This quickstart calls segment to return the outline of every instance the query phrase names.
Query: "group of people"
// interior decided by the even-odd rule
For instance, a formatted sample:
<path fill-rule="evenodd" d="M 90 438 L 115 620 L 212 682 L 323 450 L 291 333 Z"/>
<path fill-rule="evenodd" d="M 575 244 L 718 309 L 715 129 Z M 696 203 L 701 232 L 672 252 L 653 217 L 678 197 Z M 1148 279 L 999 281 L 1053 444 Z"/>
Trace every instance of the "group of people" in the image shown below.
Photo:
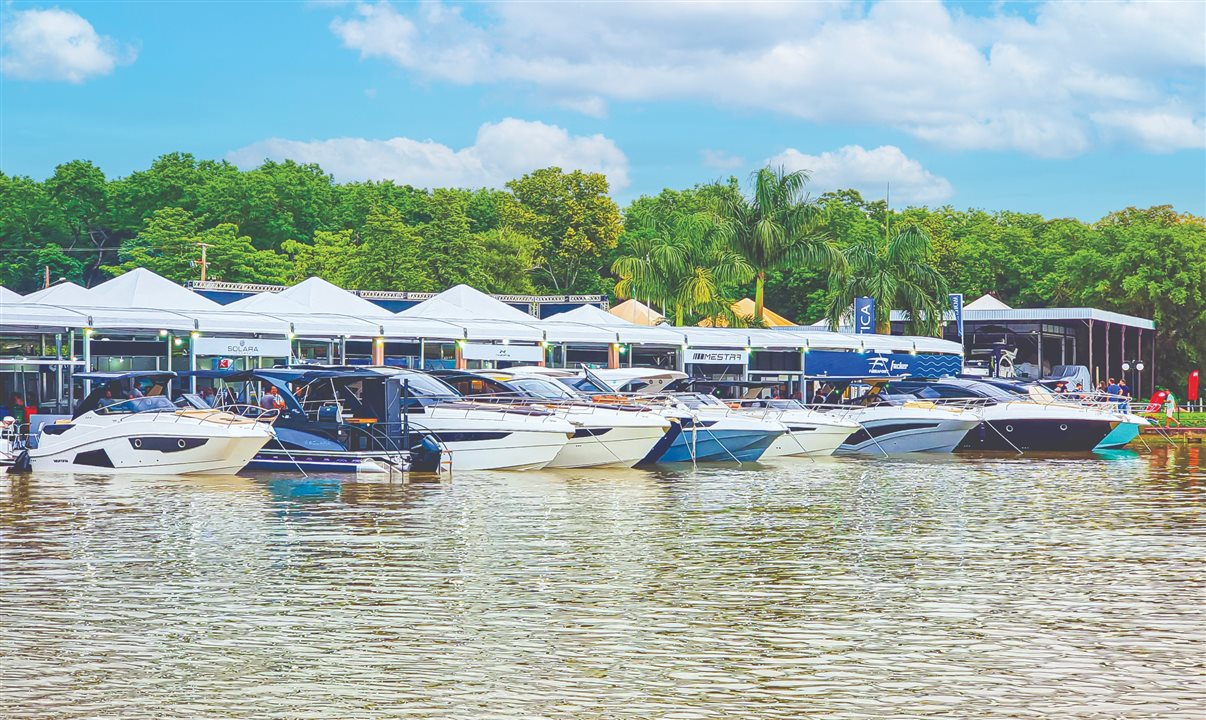
<path fill-rule="evenodd" d="M 1096 397 L 1105 399 L 1116 404 L 1121 410 L 1126 411 L 1132 396 L 1132 391 L 1124 379 L 1115 380 L 1112 376 L 1108 381 L 1099 381 L 1096 388 Z M 1054 394 L 1065 395 L 1073 399 L 1086 399 L 1083 384 L 1078 382 L 1073 389 L 1069 389 L 1067 382 L 1058 382 L 1053 389 Z"/>

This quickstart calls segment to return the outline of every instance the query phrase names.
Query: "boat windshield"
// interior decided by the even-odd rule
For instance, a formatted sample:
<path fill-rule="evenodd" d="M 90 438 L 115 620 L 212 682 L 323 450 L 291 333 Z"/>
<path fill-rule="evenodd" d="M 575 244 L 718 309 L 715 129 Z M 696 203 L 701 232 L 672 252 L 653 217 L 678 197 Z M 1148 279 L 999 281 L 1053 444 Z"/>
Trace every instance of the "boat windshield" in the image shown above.
<path fill-rule="evenodd" d="M 541 378 L 518 378 L 508 381 L 511 385 L 529 397 L 548 399 L 561 399 L 565 400 L 576 399 L 576 395 L 559 383 Z"/>
<path fill-rule="evenodd" d="M 100 415 L 106 415 L 127 414 L 149 412 L 173 412 L 178 409 L 169 399 L 163 396 L 150 396 L 117 401 L 111 401 L 107 405 L 103 399 L 95 412 Z"/>

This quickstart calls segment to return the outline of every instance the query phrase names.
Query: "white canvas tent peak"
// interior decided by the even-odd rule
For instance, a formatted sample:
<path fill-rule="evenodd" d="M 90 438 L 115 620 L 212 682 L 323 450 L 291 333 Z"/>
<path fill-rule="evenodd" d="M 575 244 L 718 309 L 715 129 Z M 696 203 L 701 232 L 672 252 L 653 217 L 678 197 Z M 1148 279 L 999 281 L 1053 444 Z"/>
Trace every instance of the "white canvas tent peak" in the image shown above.
<path fill-rule="evenodd" d="M 23 297 L 19 297 L 18 302 L 52 305 L 86 305 L 92 302 L 89 290 L 72 282 L 63 282 L 39 290 Z"/>
<path fill-rule="evenodd" d="M 22 301 L 22 296 L 19 294 L 1 285 L 0 286 L 0 304 L 18 303 Z"/>
<path fill-rule="evenodd" d="M 627 326 L 634 324 L 594 305 L 582 305 L 582 306 L 544 318 L 544 322 L 568 322 L 608 326 L 622 325 Z"/>
<path fill-rule="evenodd" d="M 278 293 L 261 292 L 224 305 L 224 309 L 250 312 L 271 314 L 282 313 L 306 313 L 312 311 L 289 297 L 285 297 Z"/>
<path fill-rule="evenodd" d="M 473 288 L 462 284 L 446 290 L 419 304 L 397 313 L 405 317 L 422 317 L 449 320 L 490 320 L 529 323 L 536 321 L 534 317 Z"/>
<path fill-rule="evenodd" d="M 300 304 L 309 312 L 348 315 L 354 317 L 375 318 L 392 317 L 392 313 L 373 303 L 318 277 L 312 277 L 282 291 L 278 295 Z"/>
<path fill-rule="evenodd" d="M 991 294 L 984 294 L 983 296 L 965 305 L 963 310 L 1010 310 L 1012 308 Z"/>
<path fill-rule="evenodd" d="M 95 307 L 120 308 L 134 308 L 181 311 L 220 311 L 222 306 L 144 268 L 137 268 L 105 282 L 88 291 L 87 303 Z"/>

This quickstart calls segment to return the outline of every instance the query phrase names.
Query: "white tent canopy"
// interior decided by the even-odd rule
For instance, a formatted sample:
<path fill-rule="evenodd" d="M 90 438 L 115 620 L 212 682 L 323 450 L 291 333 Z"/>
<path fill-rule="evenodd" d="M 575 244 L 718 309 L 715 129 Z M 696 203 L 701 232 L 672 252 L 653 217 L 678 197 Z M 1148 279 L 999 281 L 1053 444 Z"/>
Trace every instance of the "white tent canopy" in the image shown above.
<path fill-rule="evenodd" d="M 613 314 L 594 305 L 584 305 L 579 307 L 544 318 L 542 322 L 552 322 L 581 323 L 600 326 L 605 325 L 628 325 L 632 324 Z"/>
<path fill-rule="evenodd" d="M 4 304 L 21 302 L 23 296 L 3 286 L 0 286 L 0 304 Z"/>
<path fill-rule="evenodd" d="M 963 310 L 1008 310 L 1012 308 L 991 294 L 984 294 L 979 298 L 965 305 Z"/>
<path fill-rule="evenodd" d="M 277 295 L 293 301 L 305 307 L 307 311 L 318 311 L 333 314 L 369 318 L 392 317 L 392 313 L 375 304 L 320 278 L 312 277 L 304 281 L 282 291 Z"/>
<path fill-rule="evenodd" d="M 144 268 L 138 268 L 102 283 L 88 291 L 88 301 L 96 307 L 125 308 L 151 308 L 181 311 L 220 311 L 222 306 Z"/>
<path fill-rule="evenodd" d="M 530 315 L 473 288 L 462 284 L 449 289 L 421 303 L 398 313 L 400 316 L 434 318 L 453 321 L 464 320 L 489 320 L 528 323 L 537 320 Z"/>
<path fill-rule="evenodd" d="M 18 302 L 52 305 L 86 305 L 92 302 L 89 290 L 71 282 L 63 282 L 34 292 L 19 298 Z"/>

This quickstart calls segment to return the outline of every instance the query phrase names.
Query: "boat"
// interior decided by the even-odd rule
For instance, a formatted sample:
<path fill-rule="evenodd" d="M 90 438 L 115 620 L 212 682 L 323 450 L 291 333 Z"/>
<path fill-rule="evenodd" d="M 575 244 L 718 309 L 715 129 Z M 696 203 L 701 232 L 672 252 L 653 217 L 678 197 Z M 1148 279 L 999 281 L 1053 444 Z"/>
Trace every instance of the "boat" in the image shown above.
<path fill-rule="evenodd" d="M 671 431 L 673 423 L 662 415 L 635 405 L 607 405 L 591 402 L 587 396 L 543 374 L 508 370 L 487 370 L 475 371 L 452 370 L 432 373 L 465 396 L 504 405 L 519 405 L 547 410 L 575 426 L 574 434 L 546 467 L 555 468 L 602 467 L 631 467 L 642 461 L 659 442 Z"/>
<path fill-rule="evenodd" d="M 77 373 L 74 377 L 94 383 L 94 389 L 78 404 L 71 418 L 43 425 L 9 470 L 115 474 L 230 474 L 242 470 L 261 448 L 273 438 L 272 415 L 254 419 L 227 410 L 178 407 L 167 397 L 171 382 L 177 374 L 161 370 L 117 373 Z"/>
<path fill-rule="evenodd" d="M 759 460 L 774 442 L 787 432 L 786 426 L 779 421 L 736 412 L 711 396 L 702 393 L 673 391 L 674 383 L 687 378 L 684 372 L 655 368 L 631 368 L 598 370 L 584 369 L 577 379 L 561 381 L 591 395 L 596 402 L 636 403 L 678 420 L 682 431 L 661 449 L 660 455 L 649 457 L 644 462 L 753 462 Z"/>
<path fill-rule="evenodd" d="M 959 443 L 959 450 L 1008 451 L 1047 451 L 1080 452 L 1094 450 L 1125 420 L 1121 415 L 1075 400 L 1062 401 L 1044 389 L 1027 388 L 1025 395 L 1005 389 L 1000 383 L 964 378 L 944 378 L 936 380 L 911 379 L 893 382 L 890 392 L 941 403 L 949 407 L 975 407 L 981 420 Z"/>
<path fill-rule="evenodd" d="M 833 385 L 838 395 L 853 387 L 867 390 L 862 394 L 840 403 L 808 404 L 812 408 L 853 422 L 859 427 L 840 444 L 835 454 L 889 455 L 911 453 L 951 453 L 980 421 L 979 415 L 964 408 L 944 405 L 911 397 L 891 398 L 884 391 L 891 378 L 884 377 L 868 378 L 863 377 L 847 378 L 822 377 L 816 379 Z"/>
<path fill-rule="evenodd" d="M 856 422 L 807 408 L 802 402 L 788 398 L 761 397 L 780 383 L 753 381 L 715 381 L 687 378 L 671 386 L 701 390 L 712 396 L 720 396 L 718 400 L 709 400 L 709 404 L 722 403 L 729 411 L 781 423 L 787 430 L 768 447 L 762 458 L 801 456 L 831 456 L 849 436 L 861 428 Z"/>
<path fill-rule="evenodd" d="M 440 451 L 442 468 L 452 471 L 541 469 L 549 465 L 577 430 L 573 425 L 549 411 L 534 407 L 500 406 L 472 401 L 441 380 L 427 373 L 403 368 L 372 366 L 339 367 L 335 366 L 317 366 L 313 369 L 334 371 L 334 376 L 309 384 L 302 405 L 331 407 L 349 422 L 373 423 L 401 441 L 404 436 L 429 438 Z"/>
<path fill-rule="evenodd" d="M 257 403 L 269 388 L 275 388 L 280 406 L 274 425 L 276 436 L 258 452 L 247 467 L 252 470 L 278 471 L 384 473 L 396 471 L 435 472 L 439 470 L 440 450 L 434 441 L 419 434 L 402 435 L 374 417 L 360 404 L 350 405 L 339 399 L 337 390 L 332 398 L 324 393 L 309 394 L 314 385 L 341 383 L 348 373 L 304 367 L 255 369 L 244 371 L 198 371 L 182 374 L 212 381 L 218 385 L 213 405 L 254 417 L 266 412 Z M 210 400 L 193 393 L 181 393 L 181 399 L 197 409 L 210 407 Z"/>
<path fill-rule="evenodd" d="M 964 379 L 975 379 L 1037 403 L 1048 404 L 1058 403 L 1063 407 L 1081 406 L 1116 416 L 1118 424 L 1092 449 L 1097 450 L 1114 449 L 1124 447 L 1139 436 L 1143 427 L 1152 424 L 1150 420 L 1130 412 L 1118 405 L 1118 399 L 1092 392 L 1076 391 L 1065 393 L 1053 393 L 1050 388 L 1052 383 L 1045 379 L 1035 382 L 1027 382 L 1004 378 L 970 378 L 960 376 Z M 1058 366 L 1053 373 L 1065 377 L 1072 374 L 1064 368 L 1084 368 L 1081 366 Z M 1078 383 L 1083 387 L 1083 382 Z"/>

